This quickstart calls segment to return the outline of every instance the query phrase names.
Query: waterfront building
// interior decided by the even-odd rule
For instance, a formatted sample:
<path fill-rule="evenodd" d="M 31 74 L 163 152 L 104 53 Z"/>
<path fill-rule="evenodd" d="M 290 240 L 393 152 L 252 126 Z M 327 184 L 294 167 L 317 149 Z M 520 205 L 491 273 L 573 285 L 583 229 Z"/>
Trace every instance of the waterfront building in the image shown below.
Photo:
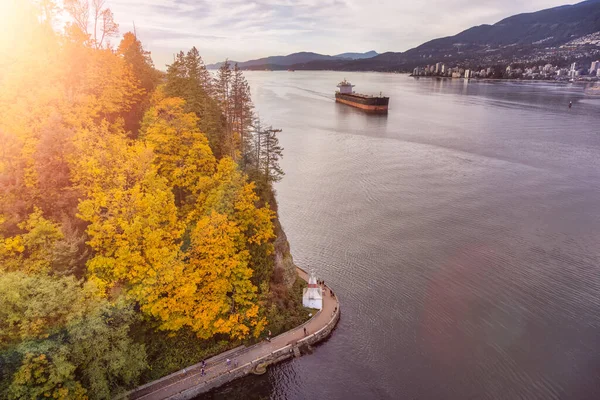
<path fill-rule="evenodd" d="M 461 77 L 461 73 L 457 71 L 458 72 L 453 72 L 452 74 L 452 78 L 459 78 Z"/>
<path fill-rule="evenodd" d="M 571 78 L 575 78 L 573 77 L 577 76 L 577 63 L 573 62 L 575 63 L 572 63 L 569 71 L 569 75 Z"/>
<path fill-rule="evenodd" d="M 322 310 L 323 305 L 323 290 L 317 282 L 316 277 L 314 271 L 311 271 L 308 282 L 308 286 L 303 289 L 303 306 L 305 307 Z"/>
<path fill-rule="evenodd" d="M 423 67 L 416 67 L 413 71 L 413 75 L 416 76 L 422 76 L 426 75 L 425 71 Z"/>
<path fill-rule="evenodd" d="M 442 65 L 444 65 L 440 62 L 439 62 L 435 64 L 435 73 L 441 73 L 442 71 Z"/>
<path fill-rule="evenodd" d="M 593 71 L 597 71 L 600 66 L 600 61 L 593 61 L 591 64 L 590 71 L 590 75 L 594 74 L 593 73 Z"/>
<path fill-rule="evenodd" d="M 472 76 L 472 71 L 470 69 L 466 69 L 464 73 L 464 78 L 466 79 L 470 79 Z"/>

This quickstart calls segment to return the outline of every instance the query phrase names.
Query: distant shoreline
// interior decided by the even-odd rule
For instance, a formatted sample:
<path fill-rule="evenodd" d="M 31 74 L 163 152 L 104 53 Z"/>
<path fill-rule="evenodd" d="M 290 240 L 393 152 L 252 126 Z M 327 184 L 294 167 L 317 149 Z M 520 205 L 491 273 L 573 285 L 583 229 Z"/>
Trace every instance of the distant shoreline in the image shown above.
<path fill-rule="evenodd" d="M 502 78 L 477 78 L 479 77 L 467 78 L 467 79 L 463 77 L 457 78 L 437 76 L 415 76 L 410 73 L 409 77 L 417 79 L 430 79 L 459 80 L 489 81 L 498 82 L 496 81 L 519 82 L 540 82 L 556 84 L 600 84 L 600 81 L 584 81 L 580 80 L 576 81 L 561 80 L 541 79 L 530 79 L 508 78 L 510 79 Z"/>
<path fill-rule="evenodd" d="M 553 84 L 559 84 L 563 85 L 570 84 L 596 84 L 600 86 L 600 81 L 584 81 L 580 80 L 572 82 L 567 80 L 534 79 L 504 78 L 482 78 L 474 77 L 466 79 L 469 80 L 484 82 L 488 81 L 491 82 L 516 82 L 520 83 L 535 82 L 541 82 Z M 294 70 L 294 72 L 328 72 L 351 73 L 374 73 L 389 74 L 406 75 L 409 77 L 417 79 L 428 79 L 451 80 L 465 80 L 465 77 L 456 78 L 441 76 L 415 76 L 408 72 L 384 71 L 352 71 L 330 70 Z M 292 72 L 285 70 L 257 70 L 248 69 L 243 72 Z"/>

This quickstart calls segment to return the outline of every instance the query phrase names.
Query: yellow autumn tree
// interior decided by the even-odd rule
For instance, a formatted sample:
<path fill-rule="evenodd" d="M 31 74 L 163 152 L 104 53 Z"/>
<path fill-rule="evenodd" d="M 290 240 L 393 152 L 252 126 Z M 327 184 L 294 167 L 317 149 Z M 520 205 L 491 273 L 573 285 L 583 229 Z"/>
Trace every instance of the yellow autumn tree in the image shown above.
<path fill-rule="evenodd" d="M 49 25 L 38 23 L 38 8 L 28 2 L 9 1 L 0 18 L 0 24 L 3 28 L 3 36 L 0 40 L 0 124 L 0 213 L 5 214 L 7 227 L 14 229 L 17 224 L 25 220 L 32 209 L 34 195 L 32 187 L 36 180 L 33 168 L 40 130 L 50 116 L 54 114 L 56 106 L 61 102 L 62 93 L 60 82 L 61 75 L 60 64 L 60 48 L 57 36 Z"/>
<path fill-rule="evenodd" d="M 190 208 L 183 206 L 192 205 L 198 201 L 198 197 L 210 186 L 216 167 L 216 161 L 206 137 L 198 130 L 198 119 L 194 113 L 188 113 L 184 112 L 185 101 L 178 98 L 162 98 L 155 96 L 159 100 L 146 114 L 142 128 L 142 138 L 146 140 L 153 149 L 156 156 L 155 162 L 158 168 L 159 174 L 167 179 L 176 196 L 177 203 L 186 213 Z"/>
<path fill-rule="evenodd" d="M 180 261 L 171 263 L 170 274 L 161 274 L 163 293 L 155 293 L 141 309 L 162 320 L 161 329 L 176 331 L 185 326 L 190 327 L 199 337 L 208 338 L 218 334 L 226 334 L 238 338 L 260 334 L 266 322 L 260 315 L 256 286 L 252 283 L 251 253 L 249 248 L 254 245 L 264 245 L 274 238 L 272 220 L 275 214 L 268 207 L 256 208 L 258 200 L 253 187 L 231 158 L 225 157 L 217 163 L 205 137 L 198 129 L 198 118 L 192 113 L 184 113 L 185 102 L 177 98 L 167 98 L 159 91 L 154 97 L 154 105 L 146 114 L 140 136 L 148 142 L 155 153 L 155 162 L 160 175 L 167 178 L 177 198 L 182 222 L 186 224 L 185 251 Z"/>
<path fill-rule="evenodd" d="M 96 49 L 73 27 L 66 29 L 65 36 L 55 33 L 51 23 L 53 17 L 46 5 L 51 2 L 11 1 L 8 6 L 11 13 L 2 15 L 3 37 L 0 41 L 0 140 L 0 213 L 5 215 L 8 228 L 12 230 L 30 214 L 34 205 L 55 216 L 73 212 L 78 195 L 70 190 L 69 171 L 66 159 L 74 153 L 71 144 L 73 132 L 97 124 L 103 119 L 118 125 L 123 117 L 142 97 L 144 90 L 132 71 L 131 65 L 109 49 Z"/>
<path fill-rule="evenodd" d="M 216 173 L 213 178 L 213 185 L 206 197 L 204 204 L 197 211 L 205 216 L 214 210 L 220 213 L 228 215 L 230 220 L 234 221 L 245 237 L 245 249 L 251 253 L 249 264 L 253 271 L 253 280 L 255 284 L 268 281 L 272 272 L 272 265 L 268 260 L 274 249 L 272 241 L 275 237 L 273 222 L 276 213 L 267 204 L 263 207 L 256 207 L 259 199 L 255 191 L 254 182 L 248 182 L 247 176 L 240 171 L 236 163 L 226 156 L 219 163 Z"/>
<path fill-rule="evenodd" d="M 111 133 L 109 125 L 105 124 L 88 136 L 83 133 L 80 141 L 81 155 L 77 162 L 76 180 L 88 197 L 79 204 L 79 217 L 88 223 L 87 232 L 90 238 L 88 243 L 96 253 L 88 262 L 88 271 L 104 288 L 111 288 L 120 282 L 135 300 L 143 304 L 151 297 L 159 276 L 177 257 L 181 226 L 177 219 L 177 210 L 174 203 L 174 198 L 166 180 L 157 174 L 152 151 L 142 143 L 128 140 L 122 132 Z"/>
<path fill-rule="evenodd" d="M 188 326 L 201 338 L 209 338 L 217 334 L 225 334 L 237 339 L 244 338 L 251 334 L 257 336 L 264 328 L 266 321 L 259 316 L 259 308 L 256 295 L 257 289 L 251 282 L 252 271 L 248 266 L 249 253 L 244 248 L 245 237 L 235 223 L 228 220 L 227 216 L 214 211 L 198 221 L 191 234 L 191 245 L 186 256 L 186 263 L 180 263 L 177 278 L 165 284 L 165 295 L 158 299 L 152 307 L 152 312 L 163 319 L 162 329 L 177 330 L 184 326 Z"/>
<path fill-rule="evenodd" d="M 255 192 L 255 184 L 248 181 L 247 176 L 240 171 L 238 166 L 230 157 L 224 157 L 218 164 L 217 171 L 213 177 L 213 183 L 202 207 L 203 213 L 209 213 L 215 210 L 221 213 L 229 215 L 232 220 L 236 222 L 241 230 L 246 236 L 248 243 L 264 243 L 274 238 L 272 220 L 276 215 L 267 205 L 259 209 L 256 205 L 259 199 Z"/>
<path fill-rule="evenodd" d="M 185 262 L 178 267 L 182 270 L 176 275 L 186 277 L 186 285 L 166 284 L 168 294 L 162 297 L 155 309 L 166 322 L 162 325 L 163 329 L 176 330 L 183 326 L 190 326 L 200 337 L 207 338 L 217 334 L 227 334 L 234 338 L 241 338 L 251 334 L 257 336 L 264 328 L 266 321 L 260 315 L 256 285 L 251 281 L 255 272 L 252 268 L 252 246 L 269 245 L 274 236 L 272 220 L 275 213 L 268 207 L 256 208 L 258 199 L 253 186 L 231 158 L 225 156 L 219 163 L 203 202 L 198 202 L 191 218 L 194 222 L 190 237 L 190 244 L 184 256 Z"/>
<path fill-rule="evenodd" d="M 257 197 L 252 186 L 230 158 L 220 160 L 215 173 L 211 175 L 215 162 L 205 137 L 196 130 L 194 117 L 181 112 L 180 99 L 165 99 L 147 115 L 144 131 L 145 142 L 129 140 L 119 128 L 105 122 L 95 129 L 80 131 L 75 140 L 77 154 L 74 179 L 88 198 L 79 204 L 79 217 L 88 222 L 89 244 L 96 254 L 88 263 L 88 272 L 104 288 L 123 288 L 140 306 L 142 311 L 160 319 L 162 329 L 175 331 L 185 326 L 190 327 L 199 337 L 208 338 L 218 334 L 227 334 L 234 338 L 242 338 L 251 334 L 258 335 L 266 323 L 260 315 L 256 286 L 252 283 L 250 245 L 267 243 L 274 237 L 272 223 L 273 213 L 268 207 L 256 208 Z M 190 207 L 192 219 L 178 215 L 173 193 L 179 188 L 186 190 L 197 201 L 183 206 Z M 180 251 L 185 224 L 190 234 L 186 254 Z M 187 167 L 196 164 L 202 167 Z M 179 163 L 181 157 L 186 163 Z"/>

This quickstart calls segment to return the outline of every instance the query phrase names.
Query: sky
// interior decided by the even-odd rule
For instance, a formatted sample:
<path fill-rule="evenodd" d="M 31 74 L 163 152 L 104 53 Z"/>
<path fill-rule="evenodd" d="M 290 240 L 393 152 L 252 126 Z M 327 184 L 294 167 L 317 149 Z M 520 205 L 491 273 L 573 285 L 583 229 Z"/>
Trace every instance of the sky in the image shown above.
<path fill-rule="evenodd" d="M 374 50 L 380 53 L 388 51 L 404 51 L 435 38 L 453 35 L 474 25 L 491 24 L 511 15 L 567 4 L 565 0 L 478 0 L 429 0 L 249 0 L 106 0 L 106 5 L 113 11 L 122 33 L 132 30 L 134 22 L 136 31 L 145 48 L 151 51 L 156 67 L 160 69 L 172 61 L 174 53 L 196 46 L 207 64 L 227 59 L 241 61 L 276 55 L 284 55 L 300 51 L 309 51 L 331 55 L 346 52 L 362 52 Z"/>

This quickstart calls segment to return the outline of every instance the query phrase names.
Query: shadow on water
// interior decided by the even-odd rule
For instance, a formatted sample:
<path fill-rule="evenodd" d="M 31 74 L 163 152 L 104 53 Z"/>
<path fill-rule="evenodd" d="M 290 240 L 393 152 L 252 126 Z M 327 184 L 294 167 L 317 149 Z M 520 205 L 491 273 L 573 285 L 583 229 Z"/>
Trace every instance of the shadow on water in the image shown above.
<path fill-rule="evenodd" d="M 258 376 L 256 375 L 250 375 L 216 389 L 208 393 L 194 398 L 197 400 L 229 400 L 233 399 L 264 400 L 269 399 L 274 390 L 273 383 L 269 377 L 270 373 Z"/>
<path fill-rule="evenodd" d="M 355 134 L 366 131 L 376 136 L 383 137 L 388 123 L 388 113 L 375 113 L 362 110 L 348 105 L 342 104 L 335 102 L 334 107 L 335 112 L 333 116 L 335 123 L 335 131 L 344 133 Z"/>

